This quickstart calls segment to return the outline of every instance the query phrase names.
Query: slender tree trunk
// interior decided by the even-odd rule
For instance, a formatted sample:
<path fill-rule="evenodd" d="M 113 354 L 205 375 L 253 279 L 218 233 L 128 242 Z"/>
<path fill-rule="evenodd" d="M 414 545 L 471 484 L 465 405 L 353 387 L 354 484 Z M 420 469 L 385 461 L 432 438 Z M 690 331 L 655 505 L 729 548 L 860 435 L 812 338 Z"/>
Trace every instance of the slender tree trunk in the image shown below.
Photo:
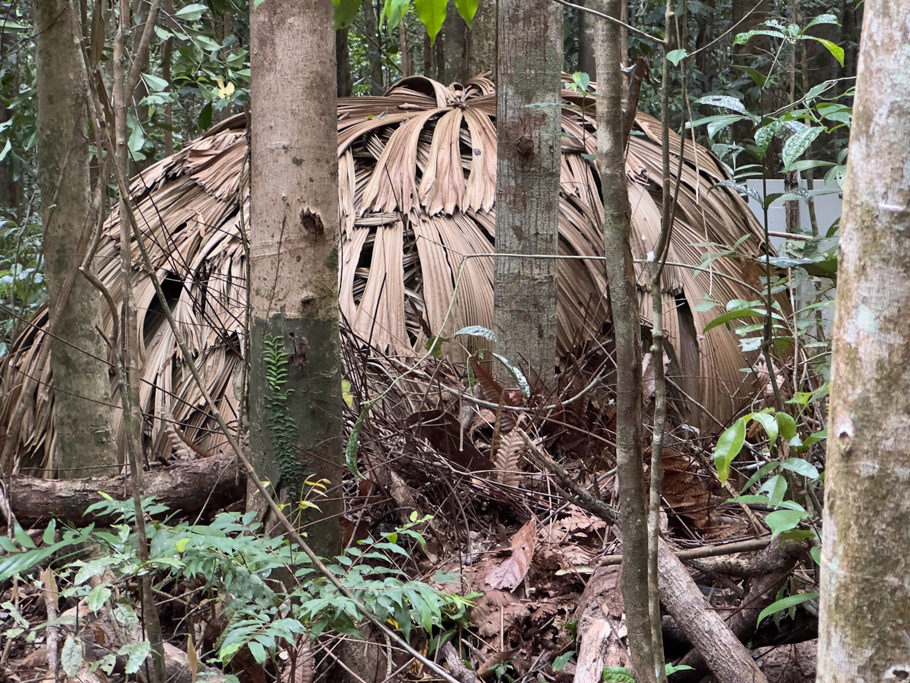
<path fill-rule="evenodd" d="M 910 64 L 910 1 L 871 0 L 866 3 L 843 210 L 834 339 L 821 572 L 818 677 L 820 681 L 871 681 L 904 680 L 910 677 L 910 647 L 907 642 L 910 613 L 910 498 L 906 494 L 910 479 L 910 210 L 910 82 L 906 79 Z"/>
<path fill-rule="evenodd" d="M 464 21 L 459 15 L 453 3 L 449 4 L 442 32 L 444 36 L 443 49 L 443 59 L 441 81 L 447 84 L 454 82 L 464 82 L 473 74 L 469 74 L 467 67 L 467 28 Z"/>
<path fill-rule="evenodd" d="M 343 452 L 337 287 L 338 205 L 335 60 L 332 2 L 305 0 L 266 1 L 251 11 L 252 69 L 250 271 L 251 338 L 250 439 L 256 470 L 276 484 L 283 473 L 282 487 L 292 493 L 301 491 L 303 479 L 327 479 L 340 491 Z M 329 556 L 340 549 L 339 517 L 341 494 L 314 501 L 322 511 L 308 511 L 309 520 L 324 519 L 308 532 L 311 544 L 319 553 Z M 267 344 L 280 345 L 287 360 L 289 395 L 283 400 L 270 382 L 264 357 Z M 281 414 L 294 418 L 290 436 Z"/>
<path fill-rule="evenodd" d="M 409 48 L 406 22 L 402 20 L 399 24 L 398 29 L 398 41 L 401 69 L 401 74 L 402 78 L 409 77 L 412 73 L 411 58 Z"/>
<path fill-rule="evenodd" d="M 496 30 L 497 0 L 484 0 L 478 4 L 477 10 L 472 22 L 472 28 L 468 31 L 467 40 L 467 72 L 468 78 L 487 72 L 495 71 L 497 58 L 496 41 Z"/>
<path fill-rule="evenodd" d="M 641 336 L 637 302 L 638 298 L 630 245 L 630 212 L 625 172 L 619 30 L 613 22 L 602 21 L 597 27 L 597 48 L 599 83 L 597 109 L 598 137 L 598 156 L 605 221 L 604 235 L 607 273 L 616 351 L 617 379 L 617 423 L 616 452 L 623 549 L 621 586 L 627 621 L 630 650 L 637 681 L 646 683 L 659 680 L 655 665 L 648 601 L 648 541 L 641 444 Z M 620 8 L 617 0 L 598 3 L 610 16 L 618 17 Z"/>
<path fill-rule="evenodd" d="M 61 475 L 71 477 L 112 473 L 120 462 L 113 433 L 108 350 L 98 330 L 101 324 L 101 297 L 85 278 L 77 275 L 68 291 L 68 299 L 57 306 L 67 273 L 78 268 L 85 254 L 93 224 L 86 113 L 71 4 L 65 0 L 41 0 L 34 3 L 37 51 L 38 93 L 38 161 L 45 233 L 44 243 L 49 306 L 58 308 L 59 317 L 54 336 L 50 341 L 55 399 L 56 448 L 51 461 Z"/>
<path fill-rule="evenodd" d="M 382 39 L 378 31 L 376 10 L 373 0 L 362 0 L 362 9 L 366 47 L 367 58 L 369 66 L 370 92 L 375 95 L 383 94 L 385 88 L 383 74 L 380 48 Z"/>
<path fill-rule="evenodd" d="M 335 34 L 336 46 L 336 75 L 337 87 L 336 89 L 338 97 L 349 97 L 352 93 L 352 78 L 348 37 L 349 39 L 349 33 L 348 29 L 338 29 Z"/>
<path fill-rule="evenodd" d="M 578 11 L 578 70 L 586 73 L 590 76 L 592 80 L 596 79 L 596 63 L 595 56 L 596 28 L 599 20 L 588 12 Z"/>
<path fill-rule="evenodd" d="M 532 378 L 537 375 L 546 384 L 552 383 L 556 356 L 556 260 L 545 257 L 557 254 L 558 196 L 560 165 L 561 106 L 559 92 L 562 61 L 562 8 L 548 0 L 498 0 L 497 132 L 498 148 L 496 203 L 496 245 L 497 257 L 495 270 L 494 325 L 497 336 L 497 351 Z M 532 258 L 509 256 L 517 253 L 537 256 Z"/>

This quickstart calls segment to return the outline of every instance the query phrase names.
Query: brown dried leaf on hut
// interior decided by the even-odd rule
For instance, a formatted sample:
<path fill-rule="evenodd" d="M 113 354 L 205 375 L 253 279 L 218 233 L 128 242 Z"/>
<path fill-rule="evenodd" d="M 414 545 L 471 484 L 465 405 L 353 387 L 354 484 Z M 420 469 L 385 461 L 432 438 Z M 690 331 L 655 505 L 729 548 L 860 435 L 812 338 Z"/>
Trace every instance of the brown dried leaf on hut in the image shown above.
<path fill-rule="evenodd" d="M 338 103 L 339 202 L 341 224 L 339 306 L 353 333 L 345 341 L 384 358 L 411 359 L 424 354 L 429 338 L 450 339 L 465 326 L 492 327 L 496 149 L 494 88 L 487 78 L 446 86 L 421 76 L 397 82 L 383 97 L 343 98 Z M 153 263 L 179 327 L 221 412 L 239 428 L 241 367 L 245 360 L 246 260 L 243 235 L 249 224 L 249 176 L 245 114 L 225 120 L 177 153 L 148 167 L 131 182 L 131 202 Z M 713 430 L 747 403 L 755 392 L 754 379 L 738 370 L 748 364 L 734 332 L 723 326 L 701 332 L 717 312 L 698 309 L 707 294 L 716 301 L 751 297 L 746 275 L 764 240 L 759 225 L 734 189 L 717 185 L 726 176 L 709 151 L 686 141 L 678 188 L 679 205 L 664 278 L 664 324 L 675 363 L 670 378 L 684 393 L 678 401 L 690 424 Z M 559 254 L 574 257 L 558 261 L 558 351 L 566 357 L 581 344 L 603 344 L 610 329 L 603 264 L 602 207 L 595 165 L 596 135 L 591 98 L 563 91 Z M 199 453 L 218 453 L 224 441 L 177 349 L 175 336 L 165 321 L 134 242 L 133 290 L 139 311 L 140 407 L 150 427 L 145 445 L 151 458 L 167 460 L 173 452 L 173 436 L 163 423 L 170 418 Z M 0 463 L 0 470 L 52 471 L 53 396 L 49 362 L 39 365 L 48 312 L 42 311 L 11 344 L 3 366 L 0 431 L 7 430 L 16 405 L 26 405 L 20 431 L 5 436 L 16 441 L 17 462 Z M 660 233 L 661 155 L 656 120 L 640 113 L 628 147 L 627 168 L 632 214 L 631 244 L 637 258 L 644 259 Z M 118 217 L 115 211 L 104 224 L 94 263 L 96 273 L 120 306 Z M 442 345 L 447 359 L 460 363 L 488 341 L 462 337 Z M 731 245 L 745 235 L 743 259 L 720 257 L 701 267 L 708 243 Z M 643 320 L 650 318 L 645 266 L 636 266 Z M 38 377 L 40 386 L 29 396 L 21 395 L 25 376 Z M 103 332 L 111 338 L 112 316 L 105 310 Z"/>

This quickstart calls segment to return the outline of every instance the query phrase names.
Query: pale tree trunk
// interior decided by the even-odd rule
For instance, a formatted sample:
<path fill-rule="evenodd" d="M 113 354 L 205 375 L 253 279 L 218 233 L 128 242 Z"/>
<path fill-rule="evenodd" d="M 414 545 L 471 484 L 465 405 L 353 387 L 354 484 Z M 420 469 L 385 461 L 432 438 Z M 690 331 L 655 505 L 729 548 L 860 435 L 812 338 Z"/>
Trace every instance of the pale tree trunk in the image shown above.
<path fill-rule="evenodd" d="M 616 454 L 623 550 L 621 587 L 627 622 L 630 650 L 637 681 L 645 683 L 658 680 L 662 673 L 657 664 L 663 653 L 655 653 L 652 647 L 652 629 L 661 626 L 650 622 L 648 600 L 648 539 L 641 445 L 641 337 L 637 302 L 638 296 L 630 246 L 630 210 L 626 183 L 623 139 L 622 80 L 620 70 L 620 32 L 613 22 L 601 21 L 597 29 L 597 50 L 599 82 L 597 103 L 598 159 L 605 218 L 604 230 L 606 263 L 616 351 L 617 401 Z M 617 0 L 597 3 L 608 15 L 618 18 L 621 9 Z"/>
<path fill-rule="evenodd" d="M 283 472 L 282 486 L 294 495 L 302 489 L 302 479 L 329 479 L 336 493 L 314 501 L 322 512 L 309 511 L 323 520 L 308 532 L 314 550 L 328 556 L 339 550 L 340 538 L 337 514 L 341 508 L 342 413 L 337 292 L 338 205 L 335 60 L 332 3 L 325 0 L 268 0 L 251 11 L 251 145 L 250 290 L 251 322 L 250 440 L 254 464 L 261 475 L 276 484 Z M 280 343 L 288 361 L 288 388 L 293 391 L 277 407 L 295 420 L 291 441 L 293 461 L 288 461 L 287 439 L 279 439 L 275 427 L 281 416 L 266 408 L 272 398 L 263 351 L 267 342 Z"/>
<path fill-rule="evenodd" d="M 910 69 L 910 1 L 869 0 L 865 7 L 840 242 L 840 261 L 835 321 L 821 572 L 818 677 L 820 681 L 865 681 L 906 680 L 910 675 L 910 555 L 910 496 L 910 324 L 910 121 L 908 73 Z"/>
<path fill-rule="evenodd" d="M 482 0 L 478 5 L 471 28 L 467 33 L 467 74 L 469 78 L 487 72 L 494 72 L 496 67 L 496 8 L 497 0 Z"/>
<path fill-rule="evenodd" d="M 92 474 L 110 474 L 120 461 L 113 433 L 108 349 L 98 330 L 101 325 L 101 296 L 81 274 L 71 278 L 72 286 L 63 292 L 66 275 L 79 267 L 86 251 L 94 220 L 92 209 L 85 99 L 75 38 L 72 7 L 66 0 L 41 0 L 34 3 L 37 51 L 36 57 L 38 90 L 38 154 L 49 305 L 57 317 L 54 335 L 50 341 L 55 400 L 54 413 L 57 443 L 51 461 L 60 476 L 77 477 Z"/>
<path fill-rule="evenodd" d="M 550 0 L 498 0 L 497 126 L 498 152 L 496 199 L 496 252 L 494 302 L 494 325 L 497 338 L 496 350 L 531 378 L 538 376 L 545 383 L 552 384 L 556 355 L 556 285 L 557 265 L 555 259 L 545 257 L 557 254 L 558 193 L 560 172 L 560 151 L 561 109 L 559 92 L 562 61 L 562 9 Z M 516 253 L 534 255 L 530 257 L 507 256 Z"/>

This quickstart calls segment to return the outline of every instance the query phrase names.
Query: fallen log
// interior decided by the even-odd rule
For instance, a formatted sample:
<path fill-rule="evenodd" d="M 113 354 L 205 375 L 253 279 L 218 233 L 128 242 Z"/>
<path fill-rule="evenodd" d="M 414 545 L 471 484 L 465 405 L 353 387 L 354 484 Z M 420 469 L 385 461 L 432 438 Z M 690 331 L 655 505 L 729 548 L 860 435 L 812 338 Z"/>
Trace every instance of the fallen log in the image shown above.
<path fill-rule="evenodd" d="M 217 510 L 244 498 L 245 488 L 233 455 L 215 455 L 205 458 L 175 461 L 165 466 L 155 467 L 144 472 L 143 498 L 151 497 L 173 510 L 195 515 L 204 510 Z M 102 499 L 100 492 L 120 501 L 132 497 L 132 487 L 128 475 L 61 480 L 53 480 L 17 475 L 7 479 L 7 496 L 13 513 L 23 527 L 28 528 L 45 523 L 51 519 L 78 524 L 101 520 L 96 516 L 84 515 L 88 506 Z"/>

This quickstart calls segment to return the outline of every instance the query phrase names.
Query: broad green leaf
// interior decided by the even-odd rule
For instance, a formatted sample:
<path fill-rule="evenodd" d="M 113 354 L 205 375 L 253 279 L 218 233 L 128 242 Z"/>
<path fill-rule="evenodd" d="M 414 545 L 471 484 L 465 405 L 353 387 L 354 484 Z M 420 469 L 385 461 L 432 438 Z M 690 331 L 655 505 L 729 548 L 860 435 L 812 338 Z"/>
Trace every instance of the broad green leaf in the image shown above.
<path fill-rule="evenodd" d="M 128 143 L 128 147 L 131 153 L 136 154 L 142 149 L 145 143 L 145 135 L 141 125 L 136 124 L 133 128 L 130 135 Z"/>
<path fill-rule="evenodd" d="M 201 33 L 193 32 L 192 36 L 195 43 L 203 50 L 214 51 L 220 50 L 222 46 L 218 42 L 207 36 Z"/>
<path fill-rule="evenodd" d="M 803 32 L 816 25 L 823 24 L 828 24 L 840 26 L 837 16 L 833 14 L 823 14 L 813 18 L 804 28 Z"/>
<path fill-rule="evenodd" d="M 349 28 L 360 9 L 362 4 L 360 0 L 332 0 L 335 8 L 333 26 L 336 30 L 340 29 Z"/>
<path fill-rule="evenodd" d="M 473 28 L 472 23 L 478 7 L 478 0 L 455 0 L 455 4 L 456 10 L 469 28 Z"/>
<path fill-rule="evenodd" d="M 840 65 L 842 68 L 844 65 L 844 51 L 842 47 L 827 39 L 811 36 L 804 36 L 803 39 L 812 40 L 819 43 L 824 46 Z"/>
<path fill-rule="evenodd" d="M 207 5 L 200 3 L 193 3 L 183 7 L 175 12 L 173 16 L 189 21 L 194 21 L 200 19 L 201 17 L 208 9 Z"/>
<path fill-rule="evenodd" d="M 759 467 L 740 490 L 741 493 L 747 490 L 754 484 L 765 477 L 765 476 L 779 467 L 779 461 L 773 460 Z"/>
<path fill-rule="evenodd" d="M 725 484 L 729 476 L 731 463 L 740 452 L 745 442 L 746 424 L 750 416 L 743 416 L 735 421 L 733 425 L 723 432 L 718 439 L 713 458 L 721 483 Z"/>
<path fill-rule="evenodd" d="M 761 157 L 764 157 L 768 147 L 776 135 L 780 133 L 783 127 L 779 121 L 774 121 L 759 128 L 753 136 Z"/>
<path fill-rule="evenodd" d="M 774 602 L 763 610 L 758 616 L 757 625 L 761 623 L 767 617 L 795 606 L 818 598 L 818 592 L 813 591 L 811 592 L 788 596 L 780 600 Z"/>
<path fill-rule="evenodd" d="M 788 442 L 792 440 L 797 434 L 797 426 L 793 417 L 786 413 L 778 411 L 775 415 L 775 419 L 779 427 L 780 435 Z"/>
<path fill-rule="evenodd" d="M 68 634 L 63 646 L 60 657 L 60 663 L 64 673 L 68 676 L 72 678 L 76 676 L 83 663 L 83 654 L 81 641 L 77 640 L 74 636 Z"/>
<path fill-rule="evenodd" d="M 571 658 L 575 656 L 576 652 L 575 650 L 570 650 L 565 653 L 556 657 L 553 661 L 551 666 L 552 670 L 558 672 L 562 670 Z"/>
<path fill-rule="evenodd" d="M 424 25 L 430 38 L 431 44 L 435 44 L 435 39 L 442 27 L 446 14 L 447 0 L 414 0 L 415 7 L 418 18 Z"/>
<path fill-rule="evenodd" d="M 701 118 L 691 123 L 694 128 L 704 124 L 709 137 L 713 139 L 718 132 L 729 126 L 742 121 L 749 120 L 748 117 L 740 114 L 719 114 Z"/>
<path fill-rule="evenodd" d="M 743 504 L 753 504 L 768 505 L 768 497 L 765 495 L 744 495 L 742 496 L 738 496 L 727 500 L 726 503 Z"/>
<path fill-rule="evenodd" d="M 495 343 L 496 339 L 495 333 L 491 330 L 482 326 L 475 325 L 464 327 L 455 332 L 453 336 L 466 335 L 483 337 Z"/>
<path fill-rule="evenodd" d="M 744 115 L 751 116 L 741 101 L 735 97 L 718 95 L 710 95 L 699 98 L 695 103 L 724 108 Z M 673 52 L 684 52 L 684 50 L 678 50 Z"/>
<path fill-rule="evenodd" d="M 683 49 L 676 49 L 667 53 L 666 58 L 669 61 L 675 66 L 678 66 L 679 64 L 688 54 L 687 50 Z"/>
<path fill-rule="evenodd" d="M 384 8 L 382 13 L 381 22 L 387 22 L 390 30 L 398 27 L 402 15 L 406 12 L 410 5 L 411 0 L 385 0 Z"/>
<path fill-rule="evenodd" d="M 816 480 L 819 476 L 817 468 L 807 461 L 801 458 L 789 458 L 782 461 L 780 464 L 782 468 L 792 471 L 811 480 Z"/>
<path fill-rule="evenodd" d="M 734 40 L 734 45 L 746 44 L 752 38 L 757 35 L 761 35 L 781 39 L 785 39 L 786 37 L 784 33 L 777 30 L 757 29 L 755 30 L 751 30 L 737 35 Z"/>
<path fill-rule="evenodd" d="M 94 587 L 89 594 L 87 598 L 87 605 L 93 613 L 97 613 L 105 604 L 112 594 L 110 587 L 106 584 L 102 583 Z"/>
<path fill-rule="evenodd" d="M 764 318 L 765 311 L 754 308 L 745 308 L 726 312 L 710 321 L 705 327 L 703 331 L 706 332 L 714 328 L 731 321 L 744 318 Z"/>
<path fill-rule="evenodd" d="M 778 438 L 779 430 L 777 422 L 773 416 L 766 412 L 758 412 L 752 415 L 754 420 L 762 425 L 767 435 L 771 447 L 774 447 Z"/>
<path fill-rule="evenodd" d="M 774 475 L 765 482 L 760 489 L 760 492 L 765 492 L 768 497 L 768 501 L 770 505 L 776 507 L 780 505 L 787 490 L 787 481 L 782 475 Z"/>
<path fill-rule="evenodd" d="M 162 78 L 149 74 L 142 74 L 142 77 L 146 84 L 150 92 L 159 92 L 166 91 L 169 87 L 168 81 Z"/>
<path fill-rule="evenodd" d="M 784 144 L 781 154 L 781 157 L 785 172 L 790 170 L 791 165 L 801 157 L 818 136 L 825 130 L 822 126 L 804 127 L 798 132 L 790 136 Z"/>
<path fill-rule="evenodd" d="M 19 545 L 24 548 L 37 548 L 37 545 L 18 523 L 14 527 L 14 538 Z"/>
<path fill-rule="evenodd" d="M 125 666 L 125 673 L 132 674 L 138 672 L 140 668 L 152 650 L 149 641 L 145 640 L 135 643 L 125 645 L 119 649 L 118 654 L 128 656 L 127 662 Z"/>
<path fill-rule="evenodd" d="M 42 535 L 42 541 L 45 545 L 49 545 L 54 542 L 56 533 L 56 520 L 51 520 Z"/>
<path fill-rule="evenodd" d="M 258 642 L 254 641 L 250 641 L 247 645 L 253 657 L 258 663 L 262 663 L 266 661 L 267 655 L 265 648 Z"/>
<path fill-rule="evenodd" d="M 11 142 L 8 137 L 1 152 L 0 150 L 0 163 L 4 160 L 12 148 Z"/>
<path fill-rule="evenodd" d="M 784 532 L 795 528 L 801 521 L 807 517 L 806 513 L 803 511 L 784 509 L 770 513 L 765 517 L 765 521 L 772 532 L 772 538 Z"/>

